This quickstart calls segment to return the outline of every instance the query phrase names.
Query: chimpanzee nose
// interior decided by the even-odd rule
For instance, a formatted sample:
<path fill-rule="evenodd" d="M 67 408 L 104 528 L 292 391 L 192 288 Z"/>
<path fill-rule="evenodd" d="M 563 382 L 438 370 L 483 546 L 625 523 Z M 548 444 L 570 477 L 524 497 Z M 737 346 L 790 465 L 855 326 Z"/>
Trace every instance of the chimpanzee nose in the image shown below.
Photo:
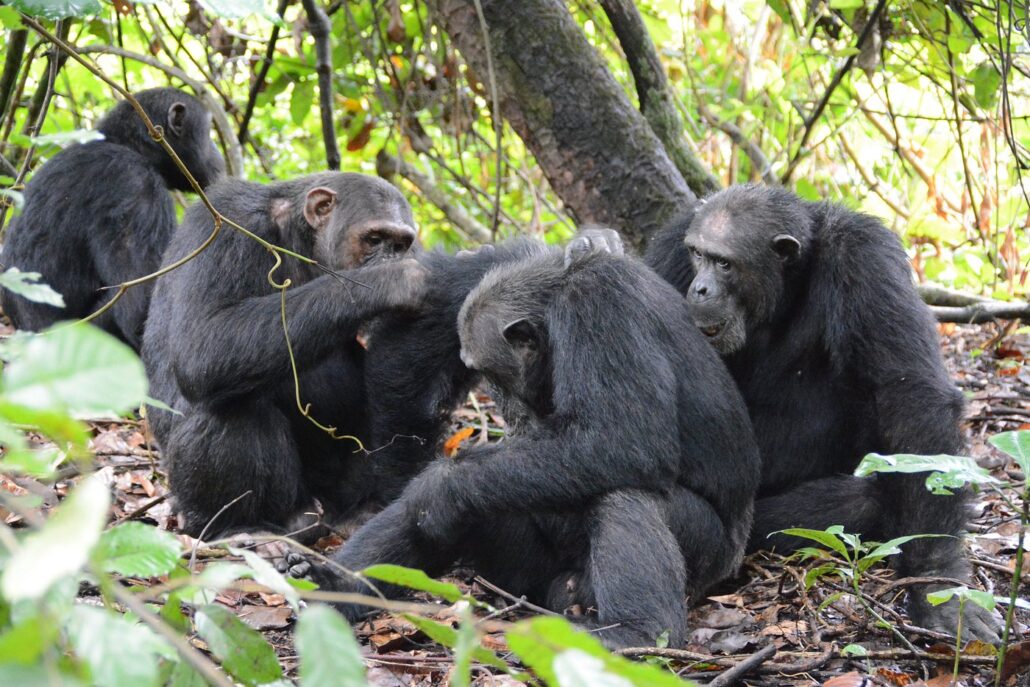
<path fill-rule="evenodd" d="M 401 254 L 409 250 L 415 239 L 415 231 L 410 227 L 402 224 L 390 223 L 378 223 L 367 227 L 366 232 L 366 240 L 369 244 L 382 248 L 385 253 Z"/>
<path fill-rule="evenodd" d="M 690 295 L 695 302 L 702 302 L 708 298 L 709 294 L 709 287 L 706 283 L 696 280 L 695 280 L 690 289 Z"/>

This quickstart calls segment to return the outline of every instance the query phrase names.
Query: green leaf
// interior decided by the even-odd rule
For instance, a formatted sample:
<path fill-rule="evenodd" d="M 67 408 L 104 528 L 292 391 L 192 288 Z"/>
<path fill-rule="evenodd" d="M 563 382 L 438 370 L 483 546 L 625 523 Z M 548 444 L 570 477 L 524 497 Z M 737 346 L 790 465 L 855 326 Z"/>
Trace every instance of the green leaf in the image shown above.
<path fill-rule="evenodd" d="M 301 684 L 305 687 L 364 687 L 368 684 L 365 677 L 365 668 L 360 649 L 349 625 L 337 612 L 324 605 L 311 605 L 300 615 L 295 632 L 295 644 L 300 656 L 300 670 Z"/>
<path fill-rule="evenodd" d="M 571 678 L 583 672 L 574 672 L 579 668 L 590 669 L 589 675 L 604 681 L 588 683 L 595 685 L 633 685 L 637 687 L 681 687 L 688 684 L 667 671 L 652 665 L 637 663 L 608 652 L 595 637 L 574 628 L 568 621 L 558 617 L 537 617 L 517 624 L 505 634 L 508 645 L 524 664 L 549 685 L 578 684 L 560 682 L 559 676 Z M 585 666 L 582 657 L 566 657 L 559 661 L 557 657 L 570 650 L 574 650 L 601 661 L 605 676 L 598 675 L 595 663 Z M 611 676 L 616 676 L 613 681 L 607 681 Z"/>
<path fill-rule="evenodd" d="M 64 410 L 73 414 L 92 416 L 116 414 L 138 407 L 146 396 L 147 384 L 143 365 L 131 348 L 100 329 L 83 323 L 69 326 L 59 325 L 26 341 L 20 357 L 7 365 L 1 389 L 7 401 L 31 408 L 50 410 Z"/>
<path fill-rule="evenodd" d="M 39 664 L 31 666 L 24 666 L 16 664 L 0 665 L 0 685 L 8 685 L 20 687 L 52 687 L 56 685 L 63 687 L 78 687 L 83 686 L 83 682 L 76 676 L 59 667 L 55 669 Z"/>
<path fill-rule="evenodd" d="M 183 416 L 183 413 L 173 408 L 164 402 L 160 400 L 147 396 L 144 400 L 145 405 L 164 411 L 172 413 L 179 416 Z"/>
<path fill-rule="evenodd" d="M 37 616 L 20 620 L 0 636 L 0 664 L 15 663 L 25 665 L 36 663 L 43 654 L 52 644 L 56 639 L 59 629 L 56 624 L 49 620 L 44 621 Z"/>
<path fill-rule="evenodd" d="M 926 481 L 927 488 L 935 494 L 948 495 L 952 493 L 951 489 L 957 489 L 969 484 L 985 484 L 998 483 L 987 470 L 980 467 L 970 458 L 964 456 L 899 454 L 895 455 L 883 455 L 872 453 L 865 456 L 854 472 L 855 476 L 864 477 L 874 473 L 903 473 L 907 474 L 929 472 Z"/>
<path fill-rule="evenodd" d="M 447 625 L 419 616 L 411 614 L 404 614 L 405 618 L 434 641 L 451 649 L 457 649 L 462 642 L 459 632 Z M 481 663 L 503 669 L 507 669 L 507 664 L 493 652 L 483 647 L 475 647 L 471 652 L 471 656 Z"/>
<path fill-rule="evenodd" d="M 262 0 L 201 0 L 201 5 L 213 15 L 229 19 L 242 19 L 252 16 L 258 16 L 280 24 L 281 21 L 274 11 Z"/>
<path fill-rule="evenodd" d="M 1013 458 L 1025 474 L 1030 474 L 1030 430 L 1022 430 L 1002 433 L 991 437 L 988 441 L 995 447 Z"/>
<path fill-rule="evenodd" d="M 454 655 L 454 667 L 450 676 L 450 687 L 469 687 L 471 680 L 471 664 L 474 653 L 479 648 L 479 640 L 470 611 L 469 604 L 461 604 L 461 618 L 456 634 L 456 640 L 453 647 Z"/>
<path fill-rule="evenodd" d="M 970 76 L 974 85 L 974 97 L 976 104 L 985 109 L 992 109 L 996 103 L 1001 82 L 1001 75 L 991 62 L 984 62 L 975 68 Z"/>
<path fill-rule="evenodd" d="M 778 533 L 812 540 L 833 551 L 837 552 L 847 560 L 850 561 L 851 559 L 847 548 L 838 535 L 842 529 L 840 526 L 834 526 L 825 530 L 817 530 L 802 528 L 792 528 L 784 530 Z"/>
<path fill-rule="evenodd" d="M 17 267 L 12 267 L 0 274 L 0 286 L 5 288 L 31 301 L 50 305 L 61 308 L 65 307 L 63 296 L 44 283 L 40 282 L 41 274 L 36 272 L 22 272 Z"/>
<path fill-rule="evenodd" d="M 953 598 L 957 598 L 974 603 L 989 611 L 994 610 L 996 604 L 994 596 L 987 592 L 973 589 L 963 586 L 937 590 L 926 594 L 927 600 L 934 606 L 940 605 L 948 602 Z"/>
<path fill-rule="evenodd" d="M 197 609 L 194 620 L 199 634 L 207 643 L 211 651 L 222 663 L 222 667 L 233 677 L 249 686 L 271 682 L 282 678 L 282 671 L 273 648 L 267 643 L 261 634 L 247 626 L 230 611 L 222 606 L 211 604 Z"/>
<path fill-rule="evenodd" d="M 182 553 L 182 546 L 176 537 L 153 526 L 137 522 L 127 522 L 103 533 L 94 555 L 104 570 L 130 576 L 152 577 L 168 574 L 175 568 Z"/>
<path fill-rule="evenodd" d="M 863 7 L 864 3 L 864 0 L 829 0 L 829 7 L 833 9 L 843 10 L 847 9 L 857 9 Z"/>
<path fill-rule="evenodd" d="M 56 443 L 63 446 L 68 444 L 74 450 L 85 452 L 89 437 L 86 427 L 81 423 L 69 417 L 66 413 L 47 409 L 37 409 L 10 403 L 0 396 L 0 417 L 12 424 L 33 427 L 50 438 Z"/>
<path fill-rule="evenodd" d="M 229 550 L 232 554 L 243 557 L 253 572 L 253 580 L 284 596 L 294 610 L 299 611 L 300 596 L 298 590 L 290 584 L 284 576 L 280 573 L 268 562 L 254 552 L 249 550 L 229 547 Z"/>
<path fill-rule="evenodd" d="M 804 199 L 812 201 L 818 201 L 823 199 L 817 187 L 808 180 L 804 178 L 799 178 L 795 183 L 795 192 Z"/>
<path fill-rule="evenodd" d="M 123 617 L 103 608 L 81 605 L 75 605 L 72 610 L 67 625 L 68 635 L 76 655 L 89 666 L 94 683 L 100 685 L 128 685 L 145 687 L 159 684 L 158 657 L 174 657 L 175 653 L 146 626 L 130 622 Z"/>
<path fill-rule="evenodd" d="M 294 82 L 290 102 L 290 111 L 292 122 L 297 126 L 301 126 L 312 108 L 314 101 L 315 82 L 311 80 Z"/>
<path fill-rule="evenodd" d="M 2 24 L 4 28 L 11 30 L 22 28 L 21 19 L 19 13 L 13 7 L 5 6 L 0 6 L 0 24 Z"/>
<path fill-rule="evenodd" d="M 382 564 L 369 567 L 362 571 L 363 575 L 370 578 L 420 591 L 424 591 L 453 603 L 463 597 L 462 592 L 456 585 L 435 580 L 426 575 L 423 571 L 390 564 Z"/>
<path fill-rule="evenodd" d="M 804 578 L 804 585 L 806 589 L 811 588 L 814 583 L 825 576 L 832 574 L 837 574 L 837 566 L 831 563 L 817 566 L 807 571 Z"/>
<path fill-rule="evenodd" d="M 109 511 L 110 501 L 109 488 L 95 475 L 84 479 L 54 511 L 41 530 L 28 535 L 6 564 L 0 583 L 0 590 L 9 601 L 40 598 L 56 581 L 80 571 L 87 561 L 90 551 L 99 539 Z"/>
<path fill-rule="evenodd" d="M 868 656 L 868 650 L 863 646 L 856 644 L 849 644 L 842 649 L 841 653 L 846 656 Z"/>
<path fill-rule="evenodd" d="M 102 8 L 98 0 L 11 0 L 10 5 L 24 13 L 30 16 L 53 20 L 75 17 L 83 17 L 100 13 Z"/>

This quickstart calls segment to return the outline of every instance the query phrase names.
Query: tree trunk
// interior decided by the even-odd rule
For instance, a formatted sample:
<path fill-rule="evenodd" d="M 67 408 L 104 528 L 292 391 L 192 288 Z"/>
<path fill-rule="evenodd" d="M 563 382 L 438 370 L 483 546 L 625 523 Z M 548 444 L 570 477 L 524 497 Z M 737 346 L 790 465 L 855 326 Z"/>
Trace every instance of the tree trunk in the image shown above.
<path fill-rule="evenodd" d="M 639 249 L 649 235 L 695 197 L 644 117 L 637 111 L 560 0 L 481 0 L 488 42 L 474 0 L 428 0 L 438 25 L 443 27 L 488 92 L 494 80 L 502 114 L 528 146 L 556 192 L 579 224 L 593 223 L 617 229 Z M 486 44 L 491 47 L 493 78 L 487 57 Z"/>

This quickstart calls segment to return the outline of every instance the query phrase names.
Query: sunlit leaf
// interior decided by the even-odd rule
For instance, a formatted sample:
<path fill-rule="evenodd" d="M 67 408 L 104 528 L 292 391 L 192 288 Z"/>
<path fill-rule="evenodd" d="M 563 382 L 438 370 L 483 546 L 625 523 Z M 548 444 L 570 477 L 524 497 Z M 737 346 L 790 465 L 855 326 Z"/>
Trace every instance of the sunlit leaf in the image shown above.
<path fill-rule="evenodd" d="M 918 455 L 910 454 L 884 455 L 873 453 L 866 455 L 853 474 L 863 477 L 876 473 L 903 473 L 908 474 L 929 472 L 926 481 L 927 488 L 935 494 L 946 495 L 954 493 L 950 490 L 961 488 L 967 484 L 989 484 L 998 482 L 988 471 L 978 466 L 974 460 L 968 457 L 947 455 Z"/>
<path fill-rule="evenodd" d="M 198 634 L 206 641 L 212 653 L 221 661 L 223 668 L 239 681 L 249 686 L 272 682 L 282 677 L 282 671 L 274 650 L 265 640 L 261 634 L 247 626 L 230 611 L 222 606 L 212 604 L 196 609 L 195 620 Z"/>
<path fill-rule="evenodd" d="M 1024 474 L 1030 473 L 1030 430 L 1022 430 L 1003 433 L 990 437 L 989 442 L 998 449 L 1012 457 L 1020 467 Z"/>
<path fill-rule="evenodd" d="M 456 585 L 432 579 L 420 570 L 389 564 L 378 564 L 365 569 L 361 572 L 366 577 L 420 591 L 427 592 L 451 602 L 455 602 L 463 596 L 462 592 Z"/>
<path fill-rule="evenodd" d="M 182 552 L 182 546 L 176 537 L 153 526 L 135 522 L 126 522 L 103 533 L 94 554 L 104 570 L 125 575 L 148 577 L 168 574 L 177 564 Z"/>
<path fill-rule="evenodd" d="M 105 685 L 130 685 L 143 687 L 159 684 L 159 678 L 157 657 L 174 657 L 174 651 L 145 626 L 130 622 L 112 611 L 103 608 L 80 605 L 76 605 L 72 610 L 67 626 L 68 633 L 75 654 L 87 664 L 96 684 Z"/>
<path fill-rule="evenodd" d="M 349 625 L 339 613 L 324 605 L 312 605 L 303 611 L 298 621 L 295 636 L 295 643 L 300 656 L 300 676 L 303 687 L 364 687 L 367 683 L 365 677 L 365 669 L 360 649 Z"/>
<path fill-rule="evenodd" d="M 53 20 L 75 17 L 82 17 L 99 14 L 102 8 L 98 0 L 10 0 L 10 5 L 15 8 L 30 16 Z"/>
<path fill-rule="evenodd" d="M 41 281 L 42 274 L 35 272 L 23 272 L 14 266 L 0 274 L 0 286 L 5 288 L 31 301 L 55 306 L 61 308 L 65 307 L 63 296 Z"/>

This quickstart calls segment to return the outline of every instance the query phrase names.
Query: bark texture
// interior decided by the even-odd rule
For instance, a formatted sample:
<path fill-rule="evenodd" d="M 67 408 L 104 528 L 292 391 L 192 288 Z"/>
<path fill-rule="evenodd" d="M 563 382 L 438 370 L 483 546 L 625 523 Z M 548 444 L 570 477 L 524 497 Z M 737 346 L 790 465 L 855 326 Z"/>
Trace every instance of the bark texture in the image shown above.
<path fill-rule="evenodd" d="M 529 147 L 556 192 L 578 222 L 599 224 L 617 229 L 640 249 L 650 234 L 695 197 L 653 130 L 623 91 L 560 0 L 480 0 L 493 54 L 493 70 L 502 114 Z M 477 14 L 475 0 L 429 0 L 438 25 L 443 27 L 484 86 L 491 89 L 482 22 Z"/>

